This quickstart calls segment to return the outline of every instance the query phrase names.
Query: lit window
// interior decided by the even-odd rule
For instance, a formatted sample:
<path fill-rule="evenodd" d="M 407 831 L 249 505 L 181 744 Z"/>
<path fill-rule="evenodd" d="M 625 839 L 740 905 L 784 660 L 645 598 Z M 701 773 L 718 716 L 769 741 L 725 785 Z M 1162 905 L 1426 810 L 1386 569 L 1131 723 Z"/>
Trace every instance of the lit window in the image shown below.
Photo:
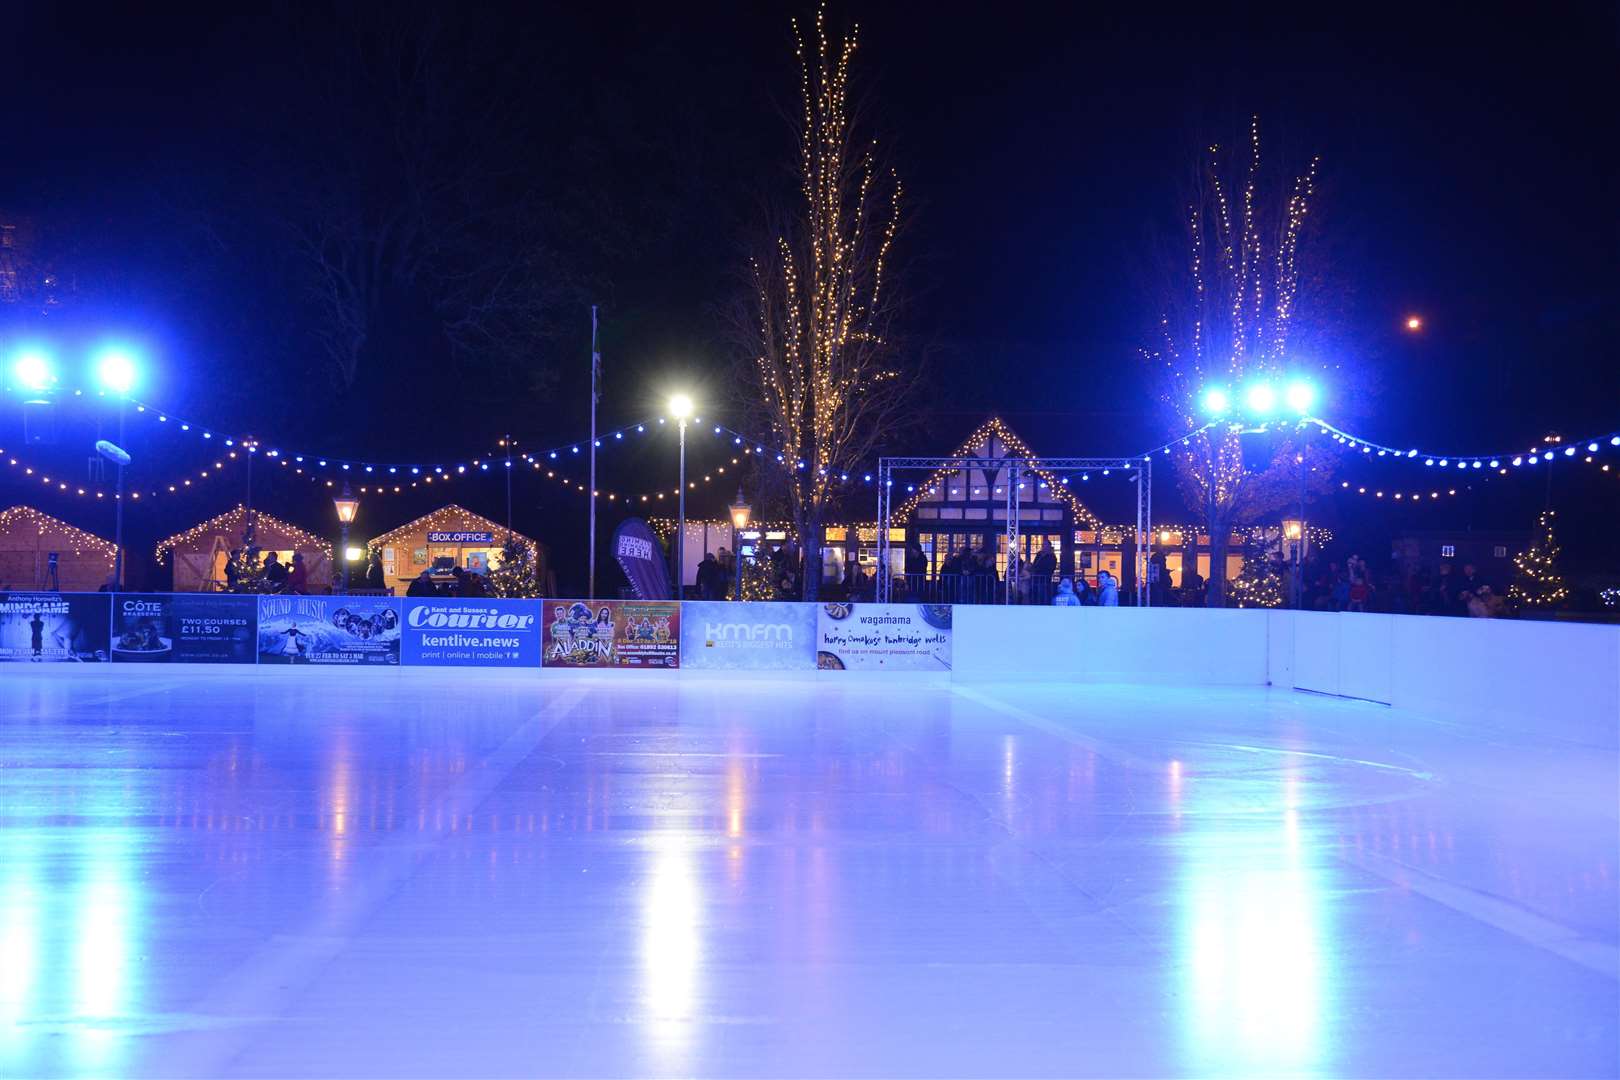
<path fill-rule="evenodd" d="M 1447 544 L 1441 546 L 1440 553 L 1442 558 L 1450 558 L 1455 556 L 1455 550 L 1454 545 Z"/>

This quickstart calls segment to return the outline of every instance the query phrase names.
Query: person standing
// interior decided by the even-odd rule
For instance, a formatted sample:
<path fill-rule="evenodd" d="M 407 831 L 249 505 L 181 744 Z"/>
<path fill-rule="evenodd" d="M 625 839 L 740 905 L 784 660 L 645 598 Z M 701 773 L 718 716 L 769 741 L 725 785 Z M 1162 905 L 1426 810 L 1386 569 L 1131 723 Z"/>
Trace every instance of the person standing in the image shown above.
<path fill-rule="evenodd" d="M 1119 604 L 1117 583 L 1109 570 L 1102 570 L 1099 574 L 1099 606 L 1110 607 L 1117 607 Z"/>
<path fill-rule="evenodd" d="M 1070 578 L 1064 577 L 1059 583 L 1057 591 L 1052 601 L 1053 606 L 1081 606 L 1080 597 L 1076 594 L 1073 583 Z"/>
<path fill-rule="evenodd" d="M 1049 537 L 1031 562 L 1032 589 L 1035 602 L 1044 603 L 1047 597 L 1051 595 L 1052 582 L 1057 570 L 1057 557 Z"/>
<path fill-rule="evenodd" d="M 373 590 L 382 591 L 387 588 L 385 575 L 379 552 L 373 550 L 370 555 L 365 574 L 366 583 L 368 588 Z"/>
<path fill-rule="evenodd" d="M 288 571 L 287 566 L 279 562 L 276 552 L 272 551 L 266 553 L 263 569 L 263 575 L 269 586 L 269 591 L 276 592 L 283 592 L 288 578 Z"/>
<path fill-rule="evenodd" d="M 305 594 L 307 590 L 307 568 L 302 553 L 295 552 L 292 558 L 291 566 L 287 576 L 287 592 L 297 594 Z"/>

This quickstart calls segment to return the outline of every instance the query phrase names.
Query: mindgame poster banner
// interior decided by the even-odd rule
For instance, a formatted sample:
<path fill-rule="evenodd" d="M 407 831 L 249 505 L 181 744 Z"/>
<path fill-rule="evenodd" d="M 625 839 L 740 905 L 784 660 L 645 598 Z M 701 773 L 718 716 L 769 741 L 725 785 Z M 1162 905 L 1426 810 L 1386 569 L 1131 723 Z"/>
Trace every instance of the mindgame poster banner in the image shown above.
<path fill-rule="evenodd" d="M 825 670 L 880 670 L 945 671 L 952 667 L 952 611 L 950 605 L 926 604 L 903 604 L 827 603 L 819 612 L 817 666 Z"/>
<path fill-rule="evenodd" d="M 401 622 L 399 600 L 391 597 L 353 596 L 274 596 L 259 596 L 258 653 L 260 664 L 301 664 L 396 665 L 400 663 Z"/>
<path fill-rule="evenodd" d="M 108 660 L 111 633 L 110 594 L 97 593 L 0 592 L 0 662 L 104 662 Z"/>
<path fill-rule="evenodd" d="M 113 635 L 112 660 L 121 663 L 254 663 L 256 659 L 255 636 L 258 608 L 258 597 L 226 594 L 120 594 L 112 598 Z"/>
<path fill-rule="evenodd" d="M 547 620 L 543 660 L 544 667 L 619 669 L 676 669 L 680 662 L 680 605 L 673 601 L 545 601 Z"/>

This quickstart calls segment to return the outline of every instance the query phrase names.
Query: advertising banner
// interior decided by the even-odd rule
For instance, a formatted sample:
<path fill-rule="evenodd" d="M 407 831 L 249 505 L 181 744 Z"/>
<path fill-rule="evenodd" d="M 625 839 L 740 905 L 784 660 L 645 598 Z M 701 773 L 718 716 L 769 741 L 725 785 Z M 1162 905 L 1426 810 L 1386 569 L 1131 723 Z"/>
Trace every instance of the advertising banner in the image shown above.
<path fill-rule="evenodd" d="M 118 662 L 254 663 L 256 659 L 255 634 L 259 601 L 255 596 L 197 593 L 171 594 L 116 594 L 112 599 L 112 660 Z"/>
<path fill-rule="evenodd" d="M 612 540 L 612 550 L 637 597 L 644 600 L 663 600 L 672 595 L 665 559 L 665 550 L 647 523 L 639 518 L 627 518 L 616 527 Z"/>
<path fill-rule="evenodd" d="M 818 605 L 806 603 L 770 602 L 686 602 L 681 605 L 681 664 L 685 668 L 739 670 L 813 670 L 816 666 Z"/>
<path fill-rule="evenodd" d="M 679 668 L 680 647 L 680 605 L 672 601 L 549 601 L 543 602 L 549 612 L 542 666 L 576 668 Z"/>
<path fill-rule="evenodd" d="M 391 597 L 274 595 L 259 597 L 258 640 L 259 664 L 293 663 L 371 665 L 397 665 L 400 661 L 400 600 Z"/>
<path fill-rule="evenodd" d="M 537 667 L 541 665 L 542 603 L 537 600 L 446 598 L 404 598 L 403 603 L 402 661 L 405 665 Z"/>
<path fill-rule="evenodd" d="M 0 592 L 0 662 L 104 662 L 108 660 L 111 631 L 110 594 L 90 593 Z"/>
<path fill-rule="evenodd" d="M 827 603 L 819 609 L 817 668 L 836 670 L 950 670 L 952 657 L 951 609 L 950 605 L 914 604 Z"/>

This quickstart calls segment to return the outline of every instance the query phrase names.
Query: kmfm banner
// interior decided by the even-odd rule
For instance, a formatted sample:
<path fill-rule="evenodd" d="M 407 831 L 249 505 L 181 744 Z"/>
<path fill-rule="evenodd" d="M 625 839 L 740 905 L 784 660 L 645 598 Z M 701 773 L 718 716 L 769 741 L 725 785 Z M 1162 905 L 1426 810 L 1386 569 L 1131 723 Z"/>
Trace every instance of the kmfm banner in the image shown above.
<path fill-rule="evenodd" d="M 535 667 L 541 666 L 542 604 L 536 600 L 445 598 L 405 598 L 401 656 L 405 665 Z"/>
<path fill-rule="evenodd" d="M 683 602 L 681 606 L 681 663 L 684 668 L 731 670 L 813 670 L 816 666 L 817 605 L 807 603 L 773 602 Z"/>
<path fill-rule="evenodd" d="M 827 603 L 821 607 L 818 622 L 818 668 L 834 670 L 903 670 L 946 671 L 952 667 L 952 608 L 948 605 L 925 604 L 907 605 L 901 604 Z"/>

